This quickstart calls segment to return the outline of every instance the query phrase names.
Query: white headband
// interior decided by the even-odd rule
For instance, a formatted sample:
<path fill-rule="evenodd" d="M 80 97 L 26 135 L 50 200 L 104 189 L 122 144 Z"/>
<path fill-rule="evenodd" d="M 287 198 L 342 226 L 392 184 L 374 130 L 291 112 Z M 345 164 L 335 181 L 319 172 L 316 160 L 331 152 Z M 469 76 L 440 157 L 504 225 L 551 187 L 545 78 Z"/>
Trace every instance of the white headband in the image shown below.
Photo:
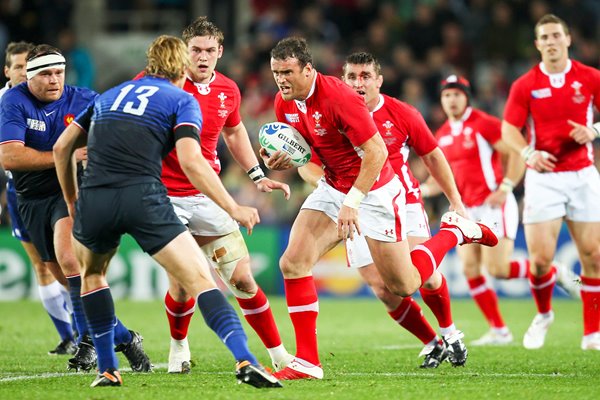
<path fill-rule="evenodd" d="M 62 55 L 58 54 L 46 54 L 48 55 L 43 55 L 27 62 L 27 78 L 28 80 L 32 78 L 42 71 L 53 68 L 61 69 L 65 70 L 66 60 Z"/>

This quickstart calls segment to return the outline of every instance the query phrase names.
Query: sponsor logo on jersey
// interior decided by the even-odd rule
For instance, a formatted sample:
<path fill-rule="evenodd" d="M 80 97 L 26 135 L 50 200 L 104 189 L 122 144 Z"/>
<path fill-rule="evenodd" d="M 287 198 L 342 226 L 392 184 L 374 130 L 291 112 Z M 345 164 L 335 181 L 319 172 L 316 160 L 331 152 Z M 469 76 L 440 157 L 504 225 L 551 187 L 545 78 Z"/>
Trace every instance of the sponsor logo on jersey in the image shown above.
<path fill-rule="evenodd" d="M 39 131 L 46 131 L 46 123 L 43 121 L 27 118 L 27 125 L 29 129 Z"/>
<path fill-rule="evenodd" d="M 443 136 L 439 138 L 438 143 L 439 146 L 442 147 L 450 146 L 453 143 L 454 139 L 453 137 L 448 135 L 449 136 Z"/>
<path fill-rule="evenodd" d="M 535 99 L 539 99 L 551 97 L 552 96 L 551 89 L 549 88 L 545 88 L 541 89 L 533 90 L 531 92 L 531 96 Z"/>
<path fill-rule="evenodd" d="M 229 112 L 228 110 L 224 109 L 219 109 L 218 112 L 218 116 L 221 118 L 226 118 L 228 116 Z"/>
<path fill-rule="evenodd" d="M 300 121 L 299 114 L 295 113 L 290 114 L 286 113 L 285 112 L 285 117 L 288 122 L 291 123 L 299 123 Z"/>
<path fill-rule="evenodd" d="M 576 104 L 580 104 L 584 102 L 585 100 L 585 96 L 581 93 L 582 83 L 579 82 L 575 80 L 571 86 L 571 88 L 573 88 L 575 92 L 572 98 L 573 100 Z"/>

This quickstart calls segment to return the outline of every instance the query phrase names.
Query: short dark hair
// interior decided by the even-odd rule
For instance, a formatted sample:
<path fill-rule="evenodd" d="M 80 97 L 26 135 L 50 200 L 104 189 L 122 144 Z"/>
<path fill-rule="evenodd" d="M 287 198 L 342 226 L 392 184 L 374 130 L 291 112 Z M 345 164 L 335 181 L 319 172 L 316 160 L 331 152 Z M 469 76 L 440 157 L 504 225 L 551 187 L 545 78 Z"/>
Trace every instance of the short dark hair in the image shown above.
<path fill-rule="evenodd" d="M 57 48 L 53 46 L 46 44 L 41 44 L 34 47 L 33 48 L 29 53 L 26 61 L 30 61 L 41 56 L 52 54 L 57 54 L 62 56 L 62 52 Z"/>
<path fill-rule="evenodd" d="M 34 48 L 34 45 L 31 43 L 23 41 L 17 42 L 10 42 L 7 46 L 5 52 L 5 66 L 10 68 L 12 64 L 11 56 L 19 54 L 28 53 Z"/>
<path fill-rule="evenodd" d="M 376 57 L 370 53 L 366 52 L 355 52 L 346 57 L 345 63 L 343 67 L 344 75 L 346 69 L 346 65 L 350 64 L 357 65 L 368 65 L 372 64 L 374 68 L 376 74 L 378 77 L 381 73 L 381 66 Z"/>
<path fill-rule="evenodd" d="M 296 58 L 298 61 L 301 68 L 304 68 L 308 63 L 312 64 L 313 62 L 306 40 L 300 37 L 289 37 L 279 41 L 270 53 L 271 58 L 278 60 L 285 60 L 289 58 Z"/>
<path fill-rule="evenodd" d="M 565 35 L 569 35 L 570 33 L 569 28 L 567 24 L 564 20 L 557 16 L 553 14 L 546 14 L 540 18 L 536 24 L 534 30 L 535 37 L 537 38 L 537 36 L 538 28 L 543 25 L 551 23 L 554 23 L 562 25 Z"/>
<path fill-rule="evenodd" d="M 219 45 L 222 45 L 224 41 L 224 35 L 222 31 L 212 22 L 208 20 L 207 16 L 201 16 L 195 20 L 183 30 L 182 34 L 182 38 L 187 45 L 193 37 L 204 36 L 213 37 L 217 39 Z"/>

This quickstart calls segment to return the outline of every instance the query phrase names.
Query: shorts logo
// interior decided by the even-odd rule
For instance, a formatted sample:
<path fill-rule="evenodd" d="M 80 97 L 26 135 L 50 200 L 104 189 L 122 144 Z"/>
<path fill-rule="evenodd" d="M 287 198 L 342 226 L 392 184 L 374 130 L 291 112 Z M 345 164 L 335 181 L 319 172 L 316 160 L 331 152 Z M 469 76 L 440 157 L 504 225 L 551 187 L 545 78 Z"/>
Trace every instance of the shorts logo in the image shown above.
<path fill-rule="evenodd" d="M 27 125 L 29 129 L 39 131 L 46 131 L 46 125 L 44 121 L 43 121 L 27 118 Z"/>
<path fill-rule="evenodd" d="M 549 88 L 542 88 L 544 89 L 533 90 L 531 91 L 531 95 L 534 99 L 538 99 L 547 98 L 552 96 L 551 89 Z"/>
<path fill-rule="evenodd" d="M 385 231 L 385 235 L 388 236 L 393 236 L 394 234 L 394 229 L 386 229 Z"/>

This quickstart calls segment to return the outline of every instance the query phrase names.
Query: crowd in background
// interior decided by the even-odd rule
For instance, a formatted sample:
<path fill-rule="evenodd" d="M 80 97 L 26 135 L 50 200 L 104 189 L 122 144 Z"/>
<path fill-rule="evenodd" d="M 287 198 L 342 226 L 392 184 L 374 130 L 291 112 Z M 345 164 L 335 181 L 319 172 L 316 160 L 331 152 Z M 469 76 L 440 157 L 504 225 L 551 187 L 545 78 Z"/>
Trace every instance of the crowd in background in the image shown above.
<path fill-rule="evenodd" d="M 291 35 L 300 35 L 308 40 L 318 72 L 339 76 L 346 55 L 357 50 L 367 50 L 379 58 L 384 78 L 382 92 L 412 104 L 420 110 L 433 132 L 443 123 L 445 116 L 439 104 L 439 82 L 452 72 L 468 77 L 473 87 L 473 105 L 501 118 L 508 91 L 513 80 L 540 60 L 533 44 L 533 26 L 542 15 L 551 12 L 561 17 L 570 25 L 573 41 L 571 57 L 596 68 L 600 66 L 600 28 L 600 2 L 593 0 L 352 0 L 249 0 L 252 17 L 241 26 L 233 10 L 239 2 L 234 0 L 207 1 L 210 18 L 220 25 L 226 36 L 224 56 L 216 68 L 237 82 L 243 95 L 241 110 L 244 122 L 257 148 L 256 135 L 261 124 L 275 120 L 272 107 L 276 89 L 270 69 L 269 52 L 278 40 Z M 0 0 L 0 46 L 15 40 L 54 44 L 63 50 L 67 58 L 67 83 L 105 90 L 94 85 L 95 68 L 93 58 L 83 43 L 79 43 L 72 27 L 72 11 L 75 0 Z M 263 223 L 290 223 L 308 191 L 294 170 L 268 173 L 274 178 L 292 183 L 293 196 L 287 204 L 280 194 L 267 195 L 257 193 L 253 183 L 222 149 L 223 181 L 242 204 L 258 206 Z M 194 1 L 188 0 L 105 0 L 106 8 L 126 11 L 175 9 L 187 13 L 190 21 L 197 16 L 191 14 Z M 424 169 L 416 161 L 412 164 L 416 177 L 424 179 Z M 434 201 L 430 205 L 434 218 L 446 205 Z M 112 24 L 110 29 L 127 29 Z"/>

